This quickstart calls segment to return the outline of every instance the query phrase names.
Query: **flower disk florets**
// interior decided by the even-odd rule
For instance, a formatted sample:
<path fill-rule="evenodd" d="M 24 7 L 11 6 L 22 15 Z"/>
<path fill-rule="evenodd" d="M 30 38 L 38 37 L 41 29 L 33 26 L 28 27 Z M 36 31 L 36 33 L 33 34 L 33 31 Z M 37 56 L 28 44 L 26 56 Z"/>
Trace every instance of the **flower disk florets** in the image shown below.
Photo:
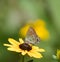
<path fill-rule="evenodd" d="M 19 48 L 21 48 L 23 50 L 27 50 L 28 51 L 32 50 L 32 48 L 29 44 L 25 43 L 21 44 L 20 43 Z"/>

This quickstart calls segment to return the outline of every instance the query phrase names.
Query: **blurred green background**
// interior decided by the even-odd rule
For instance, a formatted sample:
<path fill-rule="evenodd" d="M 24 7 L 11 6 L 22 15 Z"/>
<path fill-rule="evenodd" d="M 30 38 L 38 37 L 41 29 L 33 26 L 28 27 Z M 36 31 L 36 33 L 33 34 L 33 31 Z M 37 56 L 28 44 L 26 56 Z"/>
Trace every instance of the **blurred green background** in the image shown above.
<path fill-rule="evenodd" d="M 33 20 L 33 21 L 37 19 L 41 19 L 45 21 L 47 25 L 47 29 L 48 29 L 50 33 L 50 37 L 49 40 L 45 41 L 41 41 L 39 44 L 39 46 L 45 49 L 47 51 L 44 53 L 42 53 L 44 57 L 41 59 L 34 59 L 33 57 L 34 61 L 35 62 L 60 62 L 60 60 L 57 60 L 53 58 L 53 55 L 56 55 L 57 49 L 60 49 L 60 0 L 0 0 L 0 62 L 20 62 L 18 61 L 22 58 L 20 57 L 19 57 L 18 53 L 7 51 L 6 47 L 3 46 L 4 43 L 8 43 L 8 38 L 12 37 L 13 38 L 17 40 L 18 40 L 19 36 L 20 38 L 19 33 L 19 31 L 21 27 L 23 24 L 24 23 L 30 21 L 28 20 Z M 26 57 L 26 58 L 30 59 L 27 57 Z M 26 60 L 27 62 L 27 59 Z"/>

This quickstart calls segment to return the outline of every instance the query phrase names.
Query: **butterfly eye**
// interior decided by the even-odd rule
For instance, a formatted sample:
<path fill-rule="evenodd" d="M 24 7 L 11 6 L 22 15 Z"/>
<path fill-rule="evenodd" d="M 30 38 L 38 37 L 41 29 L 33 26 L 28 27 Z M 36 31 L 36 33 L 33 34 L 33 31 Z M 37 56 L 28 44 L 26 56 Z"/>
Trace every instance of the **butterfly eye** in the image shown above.
<path fill-rule="evenodd" d="M 37 40 L 38 41 L 39 41 L 38 37 Z"/>
<path fill-rule="evenodd" d="M 39 42 L 40 40 L 40 38 L 35 39 Z"/>

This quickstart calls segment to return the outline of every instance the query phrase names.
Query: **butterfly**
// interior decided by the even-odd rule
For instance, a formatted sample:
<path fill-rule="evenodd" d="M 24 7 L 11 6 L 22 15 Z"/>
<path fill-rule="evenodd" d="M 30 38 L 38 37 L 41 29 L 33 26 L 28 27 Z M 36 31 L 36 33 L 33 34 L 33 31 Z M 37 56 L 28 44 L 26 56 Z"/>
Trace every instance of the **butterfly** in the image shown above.
<path fill-rule="evenodd" d="M 25 39 L 25 43 L 31 44 L 35 44 L 40 42 L 40 39 L 33 28 L 31 27 L 30 27 L 27 32 Z"/>

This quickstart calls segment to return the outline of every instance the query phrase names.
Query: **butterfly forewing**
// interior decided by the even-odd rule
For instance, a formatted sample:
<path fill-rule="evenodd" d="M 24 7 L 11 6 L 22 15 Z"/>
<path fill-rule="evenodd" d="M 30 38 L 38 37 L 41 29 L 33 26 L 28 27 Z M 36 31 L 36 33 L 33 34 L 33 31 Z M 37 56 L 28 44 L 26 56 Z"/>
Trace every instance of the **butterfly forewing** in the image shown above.
<path fill-rule="evenodd" d="M 34 44 L 39 43 L 40 39 L 37 35 L 35 31 L 32 27 L 30 27 L 27 32 L 25 39 L 25 42 L 28 43 Z"/>

